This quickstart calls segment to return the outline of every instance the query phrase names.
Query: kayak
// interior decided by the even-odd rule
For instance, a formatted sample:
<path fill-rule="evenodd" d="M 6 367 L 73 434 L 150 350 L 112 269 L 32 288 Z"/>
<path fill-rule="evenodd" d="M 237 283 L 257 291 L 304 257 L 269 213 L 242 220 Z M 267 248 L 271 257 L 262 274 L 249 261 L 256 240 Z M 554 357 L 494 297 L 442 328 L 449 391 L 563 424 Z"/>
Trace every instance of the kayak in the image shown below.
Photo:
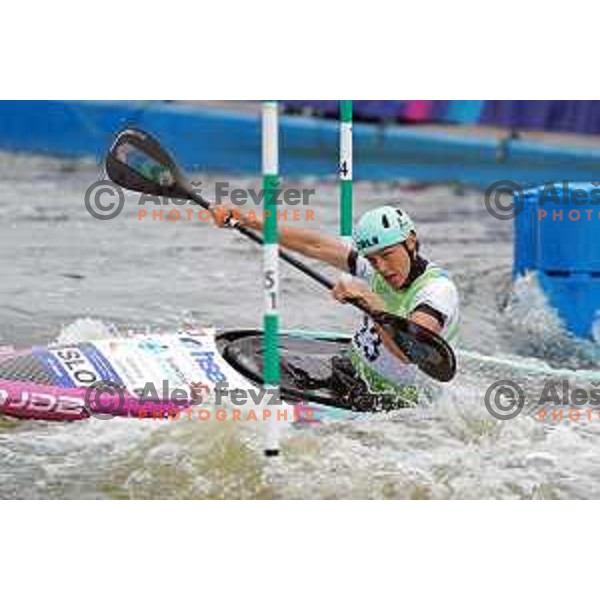
<path fill-rule="evenodd" d="M 93 340 L 70 345 L 53 345 L 21 351 L 5 351 L 0 354 L 0 414 L 18 418 L 60 421 L 74 421 L 96 416 L 102 418 L 117 416 L 144 418 L 183 411 L 198 403 L 199 397 L 193 391 L 202 390 L 200 399 L 229 398 L 231 390 L 245 390 L 254 401 L 260 397 L 262 378 L 262 333 L 256 330 L 238 330 L 219 333 L 211 328 L 159 334 L 137 334 L 132 336 Z M 289 407 L 293 407 L 293 421 L 318 421 L 327 419 L 352 417 L 354 413 L 345 407 L 340 393 L 326 385 L 332 360 L 350 346 L 350 336 L 323 332 L 289 331 L 280 335 L 281 372 L 280 399 Z M 313 384 L 307 387 L 302 383 L 308 380 Z"/>

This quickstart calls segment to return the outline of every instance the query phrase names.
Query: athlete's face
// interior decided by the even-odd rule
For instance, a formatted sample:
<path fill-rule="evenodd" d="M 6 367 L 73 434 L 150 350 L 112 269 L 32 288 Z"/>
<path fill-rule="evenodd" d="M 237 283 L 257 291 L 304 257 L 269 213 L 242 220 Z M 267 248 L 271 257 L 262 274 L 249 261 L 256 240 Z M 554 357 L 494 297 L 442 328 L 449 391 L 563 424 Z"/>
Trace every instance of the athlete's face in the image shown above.
<path fill-rule="evenodd" d="M 400 289 L 404 284 L 409 274 L 411 263 L 409 253 L 403 244 L 397 244 L 366 256 L 370 263 L 385 279 L 387 283 L 395 289 Z M 411 254 L 414 253 L 416 245 L 416 239 L 415 235 L 411 233 L 406 243 Z"/>

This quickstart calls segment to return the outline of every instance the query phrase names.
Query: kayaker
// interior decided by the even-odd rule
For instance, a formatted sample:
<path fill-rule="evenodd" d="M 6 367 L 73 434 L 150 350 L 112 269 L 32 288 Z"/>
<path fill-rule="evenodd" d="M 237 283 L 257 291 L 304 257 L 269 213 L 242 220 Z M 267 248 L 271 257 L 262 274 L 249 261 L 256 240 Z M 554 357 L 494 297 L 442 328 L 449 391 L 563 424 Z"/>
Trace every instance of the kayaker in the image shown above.
<path fill-rule="evenodd" d="M 322 261 L 352 275 L 343 277 L 337 282 L 332 292 L 334 297 L 342 303 L 351 298 L 358 299 L 373 310 L 381 310 L 410 319 L 451 341 L 456 336 L 459 316 L 459 299 L 456 286 L 446 271 L 423 258 L 419 253 L 419 242 L 413 221 L 406 212 L 396 207 L 384 206 L 366 212 L 360 219 L 354 231 L 352 248 L 344 240 L 311 229 L 285 226 L 279 226 L 279 243 L 285 248 Z M 352 408 L 362 410 L 393 407 L 390 403 L 412 403 L 417 400 L 419 389 L 415 381 L 417 368 L 406 360 L 379 325 L 373 322 L 367 315 L 363 315 L 352 340 L 352 352 L 334 361 L 331 378 L 327 383 L 337 388 L 344 387 Z M 214 218 L 218 226 L 229 226 L 236 220 L 255 230 L 262 230 L 263 224 L 253 211 L 247 214 L 237 207 L 221 205 L 213 210 Z"/>

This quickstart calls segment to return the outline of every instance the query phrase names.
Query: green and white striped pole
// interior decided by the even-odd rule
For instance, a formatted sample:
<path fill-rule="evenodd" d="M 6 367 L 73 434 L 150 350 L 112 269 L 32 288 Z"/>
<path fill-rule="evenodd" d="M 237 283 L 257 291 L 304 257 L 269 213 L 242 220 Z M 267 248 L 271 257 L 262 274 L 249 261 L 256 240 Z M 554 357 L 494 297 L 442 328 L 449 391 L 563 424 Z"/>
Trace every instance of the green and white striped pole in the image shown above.
<path fill-rule="evenodd" d="M 279 343 L 278 339 L 279 325 L 278 300 L 279 285 L 278 262 L 278 234 L 275 190 L 278 186 L 278 107 L 276 101 L 264 101 L 262 108 L 262 165 L 265 217 L 264 222 L 263 270 L 264 284 L 263 346 L 264 354 L 263 379 L 265 389 L 278 391 L 280 382 Z M 279 451 L 277 419 L 277 406 L 270 406 L 272 414 L 267 423 L 267 443 L 264 451 L 267 456 L 276 456 Z M 264 396 L 268 399 L 273 395 L 269 393 Z"/>
<path fill-rule="evenodd" d="M 353 111 L 352 104 L 352 100 L 341 100 L 339 104 L 340 108 L 340 125 L 339 158 L 340 200 L 340 235 L 347 240 L 351 240 L 353 225 L 353 180 L 352 167 L 353 163 L 352 136 L 352 115 Z"/>

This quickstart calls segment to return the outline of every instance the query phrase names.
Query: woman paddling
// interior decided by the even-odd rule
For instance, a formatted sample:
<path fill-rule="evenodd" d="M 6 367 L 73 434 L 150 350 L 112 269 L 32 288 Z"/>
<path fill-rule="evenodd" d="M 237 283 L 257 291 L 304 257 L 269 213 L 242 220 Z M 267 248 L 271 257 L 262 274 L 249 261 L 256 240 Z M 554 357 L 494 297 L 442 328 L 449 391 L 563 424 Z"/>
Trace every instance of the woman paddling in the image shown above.
<path fill-rule="evenodd" d="M 334 298 L 343 303 L 353 298 L 375 311 L 383 311 L 407 318 L 451 341 L 457 333 L 459 306 L 457 289 L 447 272 L 419 255 L 419 243 L 413 221 L 403 210 L 389 206 L 384 206 L 365 213 L 358 222 L 353 235 L 354 246 L 350 247 L 342 239 L 304 228 L 283 226 L 279 227 L 279 244 L 285 248 L 322 261 L 355 277 L 341 277 L 332 291 Z M 384 330 L 367 315 L 363 315 L 354 335 L 350 352 L 333 360 L 331 377 L 317 380 L 289 365 L 287 370 L 302 387 L 331 387 L 343 398 L 347 407 L 357 410 L 391 409 L 413 403 L 418 399 L 418 388 L 415 381 L 417 370 L 397 348 Z M 240 222 L 251 229 L 262 230 L 263 223 L 252 210 L 246 215 L 240 208 L 221 205 L 212 209 L 216 225 L 224 227 Z"/>

